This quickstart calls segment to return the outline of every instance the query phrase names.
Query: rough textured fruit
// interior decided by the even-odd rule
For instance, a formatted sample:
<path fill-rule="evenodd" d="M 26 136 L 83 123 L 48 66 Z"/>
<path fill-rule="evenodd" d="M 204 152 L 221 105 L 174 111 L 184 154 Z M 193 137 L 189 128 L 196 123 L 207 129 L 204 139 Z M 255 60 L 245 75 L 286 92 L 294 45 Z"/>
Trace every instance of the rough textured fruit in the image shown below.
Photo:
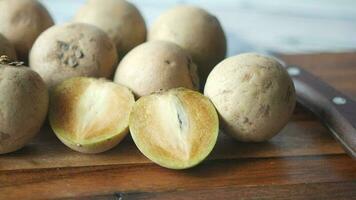
<path fill-rule="evenodd" d="M 48 108 L 48 92 L 45 84 L 39 75 L 27 67 L 15 67 L 4 64 L 0 64 L 0 145 L 0 154 L 12 152 L 17 150 L 25 146 L 39 131 L 46 117 Z"/>
<path fill-rule="evenodd" d="M 279 62 L 272 58 L 253 53 L 247 53 L 231 57 L 226 59 L 217 65 L 208 77 L 205 88 L 204 94 L 210 98 L 214 104 L 220 115 L 224 131 L 241 141 L 247 141 L 258 142 L 267 140 L 275 135 L 287 124 L 294 109 L 296 101 L 295 89 L 292 81 L 287 72 Z"/>
<path fill-rule="evenodd" d="M 199 79 L 197 73 L 197 67 L 192 61 L 189 55 L 182 49 L 173 43 L 161 41 L 151 41 L 146 43 L 139 45 L 126 55 L 120 63 L 115 74 L 114 81 L 130 88 L 138 97 L 150 94 L 157 91 L 180 87 L 185 87 L 191 89 L 198 89 L 199 85 Z"/>
<path fill-rule="evenodd" d="M 125 87 L 103 79 L 88 78 L 82 77 L 76 77 L 65 81 L 58 85 L 51 93 L 51 99 L 49 118 L 51 126 L 58 138 L 67 146 L 74 150 L 85 153 L 99 153 L 111 149 L 121 141 L 125 137 L 128 132 L 129 115 L 134 103 L 134 97 L 131 91 Z"/>
<path fill-rule="evenodd" d="M 66 23 L 68 24 L 54 26 L 42 33 L 38 38 L 34 44 L 30 54 L 30 67 L 41 75 L 41 76 L 51 89 L 56 85 L 65 80 L 74 77 L 84 76 L 89 77 L 111 77 L 117 64 L 117 52 L 114 44 L 104 31 L 92 25 L 81 23 Z"/>
<path fill-rule="evenodd" d="M 148 37 L 149 40 L 163 40 L 175 43 L 183 48 L 192 56 L 193 60 L 198 65 L 201 81 L 203 83 L 204 83 L 208 75 L 214 66 L 220 62 L 221 60 L 225 58 L 227 45 L 224 32 L 217 18 L 203 9 L 192 6 L 185 5 L 181 5 L 168 10 L 159 16 L 157 20 L 153 24 Z"/>
<path fill-rule="evenodd" d="M 121 58 L 134 47 L 142 43 L 146 40 L 146 26 L 143 18 L 138 9 L 132 4 L 124 0 L 89 0 L 78 12 L 75 17 L 74 21 L 92 24 L 100 28 L 105 31 L 108 35 L 114 42 L 118 51 L 120 59 Z"/>
<path fill-rule="evenodd" d="M 183 88 L 179 88 L 153 94 L 140 98 L 135 104 L 130 117 L 130 132 L 135 143 L 141 152 L 152 161 L 164 167 L 174 169 L 183 169 L 192 167 L 198 164 L 207 157 L 212 150 L 217 140 L 219 127 L 218 116 L 213 105 L 208 98 L 197 92 Z"/>
<path fill-rule="evenodd" d="M 0 33 L 4 35 L 15 47 L 17 54 L 18 58 L 23 61 L 27 61 L 29 52 L 34 42 L 39 35 L 45 30 L 54 24 L 53 20 L 45 7 L 41 3 L 36 0 L 0 0 Z"/>

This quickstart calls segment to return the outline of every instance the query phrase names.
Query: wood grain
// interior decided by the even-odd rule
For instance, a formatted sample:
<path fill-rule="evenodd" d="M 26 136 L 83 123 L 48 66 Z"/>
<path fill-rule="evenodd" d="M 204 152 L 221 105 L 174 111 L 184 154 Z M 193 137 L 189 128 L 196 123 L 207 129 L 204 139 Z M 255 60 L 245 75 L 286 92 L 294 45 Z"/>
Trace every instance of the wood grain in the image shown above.
<path fill-rule="evenodd" d="M 345 182 L 315 183 L 309 183 L 285 185 L 255 186 L 244 186 L 220 187 L 212 189 L 181 190 L 158 192 L 143 192 L 121 193 L 115 193 L 110 195 L 106 195 L 86 197 L 80 197 L 79 200 L 98 199 L 119 199 L 144 200 L 150 199 L 161 200 L 168 200 L 172 199 L 177 200 L 205 200 L 228 199 L 254 199 L 258 200 L 271 199 L 277 200 L 294 199 L 298 199 L 303 200 L 307 199 L 324 200 L 331 200 L 340 199 L 351 200 L 355 198 L 356 194 L 356 181 L 351 182 Z M 324 191 L 322 192 L 314 192 L 316 191 Z"/>
<path fill-rule="evenodd" d="M 46 198 L 50 196 L 54 198 L 84 196 L 89 196 L 103 194 L 142 192 L 157 192 L 177 190 L 196 189 L 210 189 L 233 186 L 284 185 L 310 183 L 326 183 L 344 181 L 354 181 L 356 178 L 356 163 L 345 155 L 333 155 L 331 156 L 318 156 L 286 157 L 282 159 L 268 158 L 257 158 L 233 160 L 222 160 L 208 161 L 197 167 L 189 170 L 177 171 L 165 169 L 153 164 L 135 164 L 121 165 L 55 169 L 42 169 L 24 170 L 20 171 L 16 170 L 3 172 L 0 176 L 0 180 L 3 180 L 0 184 L 1 191 L 0 198 L 17 198 L 22 199 L 27 197 L 35 192 L 38 198 Z"/>
<path fill-rule="evenodd" d="M 282 130 L 280 134 L 267 143 L 240 143 L 221 133 L 218 142 L 209 158 L 200 165 L 192 169 L 179 171 L 165 169 L 154 164 L 141 155 L 129 136 L 118 147 L 106 153 L 95 155 L 86 155 L 77 153 L 67 148 L 58 141 L 48 127 L 44 127 L 41 133 L 30 145 L 15 153 L 0 156 L 0 199 L 64 199 L 68 198 L 83 199 L 260 199 L 356 199 L 356 162 L 347 156 L 331 135 L 310 112 L 298 105 L 289 124 Z M 294 64 L 298 64 L 329 82 L 335 87 L 355 98 L 356 94 L 356 86 L 351 86 L 356 76 L 356 54 L 325 54 L 320 55 L 307 55 L 281 56 L 286 60 Z M 341 76 L 335 67 L 343 68 L 348 75 Z"/>
<path fill-rule="evenodd" d="M 313 121 L 291 121 L 281 132 L 280 134 L 268 142 L 253 144 L 238 142 L 221 132 L 217 144 L 212 153 L 207 160 L 244 158 L 265 157 L 290 156 L 311 155 L 318 155 L 339 154 L 344 152 L 338 143 L 331 137 L 329 132 L 319 122 Z M 103 154 L 93 155 L 89 155 L 83 154 L 70 150 L 59 141 L 48 127 L 45 127 L 40 136 L 32 143 L 23 149 L 17 152 L 0 156 L 0 170 L 30 169 L 91 166 L 106 165 L 123 164 L 152 163 L 148 159 L 143 156 L 138 150 L 130 137 L 126 138 L 122 143 L 112 150 Z"/>

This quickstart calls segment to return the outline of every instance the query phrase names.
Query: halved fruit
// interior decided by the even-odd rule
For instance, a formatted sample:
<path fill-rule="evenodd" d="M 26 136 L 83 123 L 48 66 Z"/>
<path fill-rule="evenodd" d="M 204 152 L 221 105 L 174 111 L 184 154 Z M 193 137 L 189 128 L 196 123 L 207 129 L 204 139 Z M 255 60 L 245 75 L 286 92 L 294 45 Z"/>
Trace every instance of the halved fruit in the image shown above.
<path fill-rule="evenodd" d="M 134 97 L 131 91 L 125 87 L 103 79 L 88 78 L 82 77 L 78 77 L 64 81 L 53 90 L 51 94 L 50 109 L 49 118 L 51 126 L 58 138 L 67 146 L 74 150 L 85 153 L 99 153 L 110 149 L 117 145 L 128 133 L 128 126 L 130 113 L 135 102 Z"/>
<path fill-rule="evenodd" d="M 144 155 L 157 164 L 167 168 L 176 169 L 183 169 L 192 167 L 198 164 L 206 158 L 216 144 L 219 127 L 218 115 L 213 105 L 208 98 L 197 92 L 183 88 L 179 88 L 157 93 L 140 98 L 135 104 L 131 113 L 129 125 L 132 138 L 139 149 Z"/>

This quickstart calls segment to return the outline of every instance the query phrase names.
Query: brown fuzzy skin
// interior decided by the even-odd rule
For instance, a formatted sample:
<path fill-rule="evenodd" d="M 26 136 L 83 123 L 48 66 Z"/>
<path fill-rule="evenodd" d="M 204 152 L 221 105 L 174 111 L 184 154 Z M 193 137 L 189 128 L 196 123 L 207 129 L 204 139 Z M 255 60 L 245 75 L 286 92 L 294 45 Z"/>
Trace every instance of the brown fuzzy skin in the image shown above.
<path fill-rule="evenodd" d="M 42 32 L 54 24 L 53 20 L 46 8 L 40 3 L 36 0 L 0 0 L 0 32 L 14 45 L 17 52 L 18 58 L 22 61 L 27 61 L 29 52 L 33 44 L 36 39 L 40 34 Z"/>
<path fill-rule="evenodd" d="M 225 59 L 214 68 L 207 80 L 205 87 L 204 94 L 211 99 L 219 113 L 224 131 L 234 137 L 238 140 L 248 142 L 259 142 L 268 140 L 278 133 L 288 122 L 293 112 L 296 102 L 296 97 L 294 85 L 288 74 L 282 65 L 273 58 L 253 53 L 245 53 Z"/>
<path fill-rule="evenodd" d="M 217 140 L 219 128 L 219 122 L 217 113 L 213 105 L 209 99 L 198 92 L 183 88 L 176 88 L 166 91 L 159 92 L 151 95 L 140 98 L 135 104 L 130 115 L 130 124 L 129 124 L 131 135 L 136 145 L 142 153 L 154 162 L 164 167 L 172 169 L 184 169 L 192 167 L 198 164 L 204 160 L 212 150 Z"/>
<path fill-rule="evenodd" d="M 128 52 L 136 46 L 142 43 L 146 40 L 146 27 L 145 22 L 142 16 L 137 8 L 132 4 L 124 0 L 89 0 L 78 12 L 75 16 L 74 21 L 79 22 L 88 23 L 96 26 L 100 28 L 105 31 L 108 35 L 114 42 L 118 51 L 119 57 L 121 58 Z"/>
<path fill-rule="evenodd" d="M 30 54 L 30 67 L 40 74 L 50 89 L 59 83 L 69 78 L 82 76 L 91 77 L 102 77 L 111 78 L 117 64 L 117 52 L 114 44 L 104 31 L 92 25 L 81 23 L 69 23 L 67 24 L 54 26 L 42 33 L 38 38 L 34 44 Z"/>
<path fill-rule="evenodd" d="M 15 49 L 13 45 L 1 34 L 0 35 L 0 56 L 5 55 L 11 60 L 17 60 L 17 57 Z"/>
<path fill-rule="evenodd" d="M 58 138 L 66 145 L 72 149 L 84 153 L 99 153 L 110 149 L 117 145 L 128 133 L 129 116 L 135 101 L 132 92 L 125 87 L 103 79 L 99 79 L 83 77 L 76 77 L 65 81 L 60 84 L 51 91 L 51 101 L 49 114 L 49 118 L 51 126 Z"/>
<path fill-rule="evenodd" d="M 215 65 L 225 58 L 227 45 L 226 42 L 225 34 L 217 18 L 203 9 L 192 6 L 183 5 L 185 6 L 177 6 L 161 14 L 154 23 L 149 33 L 148 40 L 166 40 L 177 44 L 189 52 L 193 59 L 199 67 L 201 82 L 204 83 L 209 73 Z"/>
<path fill-rule="evenodd" d="M 199 79 L 197 75 L 196 66 L 192 61 L 189 55 L 181 48 L 173 43 L 162 41 L 151 41 L 140 45 L 135 48 L 126 55 L 120 63 L 115 74 L 114 81 L 126 86 L 132 90 L 137 97 L 147 95 L 160 90 L 164 90 L 179 87 L 185 87 L 191 89 L 197 89 L 199 85 Z"/>
<path fill-rule="evenodd" d="M 27 67 L 16 67 L 5 65 L 0 65 L 0 88 L 1 92 L 0 97 L 0 154 L 12 152 L 21 148 L 33 138 L 39 131 L 47 115 L 48 103 L 49 100 L 47 88 L 45 84 L 39 75 Z"/>

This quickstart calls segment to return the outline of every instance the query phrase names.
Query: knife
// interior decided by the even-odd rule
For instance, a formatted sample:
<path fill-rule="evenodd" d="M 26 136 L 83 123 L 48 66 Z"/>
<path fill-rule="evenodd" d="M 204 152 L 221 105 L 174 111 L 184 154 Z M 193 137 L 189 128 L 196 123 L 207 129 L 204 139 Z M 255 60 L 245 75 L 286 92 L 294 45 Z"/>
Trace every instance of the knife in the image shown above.
<path fill-rule="evenodd" d="M 313 112 L 320 120 L 331 132 L 335 138 L 339 141 L 347 153 L 354 159 L 356 159 L 356 102 L 350 98 L 335 89 L 315 76 L 298 66 L 292 65 L 285 65 L 289 74 L 292 78 L 296 89 L 297 97 L 297 101 L 302 105 Z"/>

